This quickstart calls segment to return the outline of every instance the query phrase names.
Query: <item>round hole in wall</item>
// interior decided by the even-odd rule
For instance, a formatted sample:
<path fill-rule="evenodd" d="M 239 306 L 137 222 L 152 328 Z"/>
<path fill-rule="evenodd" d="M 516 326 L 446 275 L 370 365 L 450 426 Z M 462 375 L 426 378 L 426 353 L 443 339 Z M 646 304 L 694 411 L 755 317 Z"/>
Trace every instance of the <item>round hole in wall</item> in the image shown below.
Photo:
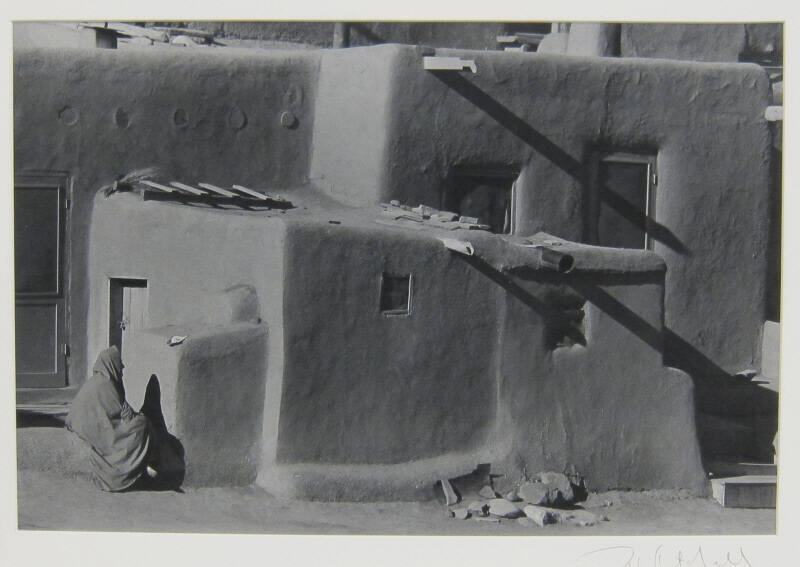
<path fill-rule="evenodd" d="M 130 122 L 129 116 L 125 110 L 121 108 L 117 108 L 114 114 L 114 121 L 116 125 L 120 128 L 127 128 Z"/>
<path fill-rule="evenodd" d="M 283 127 L 288 129 L 292 129 L 296 127 L 298 123 L 297 119 L 293 112 L 289 111 L 283 111 L 280 116 L 280 123 Z"/>
<path fill-rule="evenodd" d="M 59 110 L 58 114 L 59 120 L 68 125 L 73 125 L 77 122 L 79 118 L 79 114 L 77 110 L 69 106 L 66 106 Z"/>
<path fill-rule="evenodd" d="M 247 123 L 247 119 L 246 115 L 241 108 L 237 106 L 232 109 L 228 116 L 228 122 L 231 127 L 235 130 L 240 130 L 244 128 Z"/>
<path fill-rule="evenodd" d="M 173 116 L 173 122 L 175 126 L 179 128 L 183 128 L 187 126 L 189 121 L 188 115 L 187 111 L 182 108 L 179 108 L 174 111 Z"/>
<path fill-rule="evenodd" d="M 284 94 L 284 105 L 289 108 L 297 110 L 303 106 L 304 94 L 302 88 L 297 85 L 291 85 Z"/>

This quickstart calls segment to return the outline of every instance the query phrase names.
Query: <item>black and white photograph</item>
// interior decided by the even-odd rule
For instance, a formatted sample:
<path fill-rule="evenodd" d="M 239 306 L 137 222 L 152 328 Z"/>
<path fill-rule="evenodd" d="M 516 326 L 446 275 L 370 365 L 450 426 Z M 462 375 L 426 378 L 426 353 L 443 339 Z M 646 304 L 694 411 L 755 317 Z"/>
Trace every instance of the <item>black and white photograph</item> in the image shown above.
<path fill-rule="evenodd" d="M 428 545 L 511 546 L 584 541 L 556 565 L 774 565 L 753 559 L 746 538 L 780 534 L 783 459 L 792 450 L 783 429 L 781 325 L 785 246 L 784 175 L 784 21 L 752 13 L 746 21 L 509 18 L 373 19 L 207 19 L 187 10 L 182 18 L 17 18 L 9 23 L 9 131 L 13 195 L 8 204 L 14 309 L 7 337 L 15 419 L 11 444 L 12 527 L 17 537 L 188 534 L 283 536 L 387 536 L 396 546 L 424 535 Z M 632 536 L 674 536 L 669 546 L 636 550 Z M 695 543 L 694 536 L 720 536 L 710 548 Z M 132 549 L 129 560 L 161 564 Z M 411 564 L 444 564 L 422 556 Z"/>

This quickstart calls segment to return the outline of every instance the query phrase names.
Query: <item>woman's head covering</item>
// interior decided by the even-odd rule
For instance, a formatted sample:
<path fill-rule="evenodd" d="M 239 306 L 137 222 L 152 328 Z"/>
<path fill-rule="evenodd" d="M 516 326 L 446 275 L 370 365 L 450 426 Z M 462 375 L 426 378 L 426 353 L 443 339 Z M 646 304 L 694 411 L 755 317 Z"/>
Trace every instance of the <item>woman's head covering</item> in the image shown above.
<path fill-rule="evenodd" d="M 99 374 L 103 375 L 114 382 L 121 382 L 123 366 L 120 353 L 116 346 L 113 346 L 101 352 L 98 356 L 93 368 L 93 373 Z"/>

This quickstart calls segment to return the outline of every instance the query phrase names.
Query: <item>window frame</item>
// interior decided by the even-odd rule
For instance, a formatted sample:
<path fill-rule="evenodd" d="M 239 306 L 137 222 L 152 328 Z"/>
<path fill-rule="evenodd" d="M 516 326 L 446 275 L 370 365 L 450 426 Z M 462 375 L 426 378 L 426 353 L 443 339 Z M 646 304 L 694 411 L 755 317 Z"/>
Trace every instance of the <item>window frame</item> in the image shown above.
<path fill-rule="evenodd" d="M 657 200 L 657 187 L 658 183 L 657 164 L 657 152 L 641 152 L 604 150 L 593 152 L 591 162 L 591 169 L 590 193 L 588 200 L 587 212 L 584 223 L 585 241 L 590 244 L 602 246 L 599 236 L 599 225 L 602 202 L 600 195 L 600 169 L 602 163 L 614 163 L 647 165 L 647 181 L 645 191 L 645 216 L 650 221 L 655 221 L 655 208 Z M 644 246 L 640 248 L 622 248 L 620 249 L 653 250 L 654 240 L 647 226 L 644 228 Z"/>
<path fill-rule="evenodd" d="M 406 317 L 411 315 L 412 309 L 414 274 L 410 272 L 406 274 L 401 274 L 384 271 L 381 273 L 380 282 L 378 304 L 380 314 L 385 317 Z M 408 288 L 406 305 L 406 309 L 383 309 L 383 304 L 386 276 L 398 279 L 407 277 L 408 281 Z"/>

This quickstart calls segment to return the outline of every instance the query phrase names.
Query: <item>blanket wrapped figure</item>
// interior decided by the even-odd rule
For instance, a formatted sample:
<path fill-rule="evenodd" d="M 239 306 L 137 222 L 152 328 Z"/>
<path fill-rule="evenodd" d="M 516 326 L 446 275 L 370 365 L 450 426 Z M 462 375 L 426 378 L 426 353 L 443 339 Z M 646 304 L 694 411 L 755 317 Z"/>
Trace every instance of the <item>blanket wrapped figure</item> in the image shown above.
<path fill-rule="evenodd" d="M 122 491 L 132 486 L 145 472 L 148 466 L 148 457 L 152 450 L 153 436 L 152 426 L 145 415 L 135 412 L 126 401 L 122 377 L 123 364 L 118 349 L 113 346 L 100 353 L 93 368 L 93 374 L 82 386 L 73 401 L 66 422 L 67 428 L 74 432 L 89 446 L 89 450 L 94 482 L 100 488 L 107 491 Z"/>

